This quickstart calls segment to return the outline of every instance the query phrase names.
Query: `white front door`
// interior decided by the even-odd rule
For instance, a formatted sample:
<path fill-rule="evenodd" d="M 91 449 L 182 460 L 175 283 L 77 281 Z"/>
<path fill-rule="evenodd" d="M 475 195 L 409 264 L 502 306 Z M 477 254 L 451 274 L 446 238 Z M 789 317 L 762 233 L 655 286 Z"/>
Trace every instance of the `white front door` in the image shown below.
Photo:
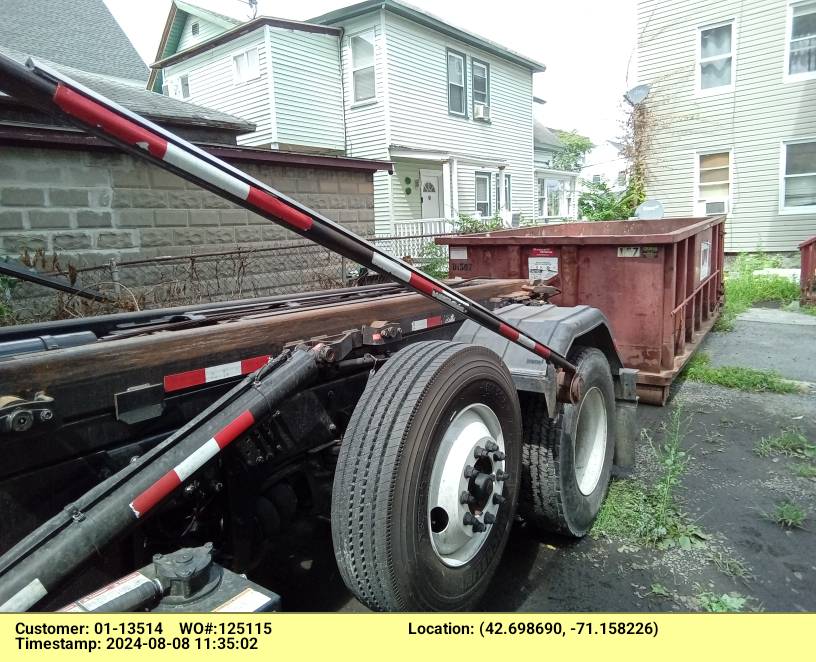
<path fill-rule="evenodd" d="M 441 173 L 425 171 L 421 171 L 420 187 L 421 189 L 421 206 L 422 218 L 440 218 L 443 216 L 442 211 L 442 180 Z"/>

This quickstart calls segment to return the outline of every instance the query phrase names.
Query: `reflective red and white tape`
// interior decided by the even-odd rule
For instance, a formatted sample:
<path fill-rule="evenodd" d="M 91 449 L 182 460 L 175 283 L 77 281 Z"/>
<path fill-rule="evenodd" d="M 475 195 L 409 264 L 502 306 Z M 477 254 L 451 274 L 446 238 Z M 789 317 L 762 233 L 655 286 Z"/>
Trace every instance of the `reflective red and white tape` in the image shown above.
<path fill-rule="evenodd" d="M 252 426 L 256 422 L 253 414 L 248 410 L 242 413 L 203 444 L 186 458 L 140 494 L 129 504 L 131 509 L 137 518 L 141 518 L 175 489 L 181 485 L 186 479 Z"/>
<path fill-rule="evenodd" d="M 167 375 L 163 378 L 164 391 L 168 393 L 206 384 L 237 376 L 247 375 L 264 366 L 271 359 L 268 354 L 238 361 Z"/>

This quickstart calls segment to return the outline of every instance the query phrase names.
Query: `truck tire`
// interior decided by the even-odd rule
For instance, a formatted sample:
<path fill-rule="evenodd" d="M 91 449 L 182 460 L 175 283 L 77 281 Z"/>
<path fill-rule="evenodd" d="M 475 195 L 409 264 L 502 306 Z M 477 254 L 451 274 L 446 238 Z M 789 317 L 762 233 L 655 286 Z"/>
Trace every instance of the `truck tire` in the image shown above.
<path fill-rule="evenodd" d="M 556 419 L 550 419 L 544 397 L 528 392 L 523 399 L 523 421 L 522 482 L 520 512 L 527 522 L 540 529 L 578 538 L 582 537 L 590 530 L 608 490 L 615 444 L 615 410 L 614 387 L 608 362 L 601 350 L 577 346 L 570 354 L 570 360 L 578 367 L 578 375 L 583 379 L 582 400 L 576 404 L 559 404 Z"/>
<path fill-rule="evenodd" d="M 370 380 L 351 418 L 342 443 L 333 487 L 332 510 L 332 535 L 337 562 L 345 583 L 360 601 L 375 611 L 465 610 L 473 606 L 486 589 L 499 562 L 512 524 L 517 498 L 521 456 L 521 417 L 517 393 L 507 368 L 496 354 L 483 347 L 443 341 L 413 343 L 395 354 Z"/>

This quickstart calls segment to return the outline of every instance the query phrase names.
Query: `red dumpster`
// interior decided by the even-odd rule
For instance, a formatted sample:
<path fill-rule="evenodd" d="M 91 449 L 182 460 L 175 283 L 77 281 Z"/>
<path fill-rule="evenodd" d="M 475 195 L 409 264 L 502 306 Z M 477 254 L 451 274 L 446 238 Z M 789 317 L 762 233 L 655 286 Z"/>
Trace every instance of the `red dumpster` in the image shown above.
<path fill-rule="evenodd" d="M 799 245 L 801 261 L 800 283 L 801 291 L 800 303 L 803 305 L 816 305 L 816 235 Z"/>
<path fill-rule="evenodd" d="M 723 296 L 724 215 L 704 218 L 593 222 L 583 222 L 513 229 L 473 235 L 437 238 L 436 243 L 449 245 L 450 273 L 451 277 L 543 278 L 560 289 L 560 294 L 550 299 L 553 303 L 566 306 L 584 304 L 599 308 L 610 321 L 615 341 L 626 366 L 639 369 L 638 390 L 642 402 L 663 405 L 671 383 L 716 319 Z"/>

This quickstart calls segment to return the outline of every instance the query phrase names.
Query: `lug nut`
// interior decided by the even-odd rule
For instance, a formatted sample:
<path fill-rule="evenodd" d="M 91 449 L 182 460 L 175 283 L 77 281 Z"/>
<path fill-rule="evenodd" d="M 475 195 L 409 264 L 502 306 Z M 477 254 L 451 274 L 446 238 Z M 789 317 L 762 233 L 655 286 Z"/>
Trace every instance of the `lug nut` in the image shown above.
<path fill-rule="evenodd" d="M 460 496 L 460 503 L 465 504 L 470 504 L 475 501 L 475 497 L 467 491 L 463 491 Z"/>
<path fill-rule="evenodd" d="M 487 450 L 493 452 L 499 450 L 499 447 L 496 443 L 492 441 L 487 441 L 486 446 Z"/>
<path fill-rule="evenodd" d="M 489 512 L 488 512 L 484 514 L 483 519 L 485 523 L 485 524 L 492 525 L 496 520 L 496 519 L 495 515 Z"/>
<path fill-rule="evenodd" d="M 470 465 L 466 465 L 465 469 L 464 470 L 464 477 L 466 478 L 470 478 L 474 476 L 479 473 L 474 467 Z"/>
<path fill-rule="evenodd" d="M 495 505 L 499 505 L 503 504 L 506 500 L 506 498 L 500 494 L 494 492 L 493 497 L 493 502 Z"/>
<path fill-rule="evenodd" d="M 474 450 L 474 459 L 487 458 L 489 455 L 489 451 L 481 446 L 477 446 Z"/>
<path fill-rule="evenodd" d="M 472 526 L 474 532 L 481 532 L 485 530 L 485 525 L 480 521 L 471 513 L 467 511 L 463 518 L 463 524 Z"/>
<path fill-rule="evenodd" d="M 510 473 L 505 472 L 501 470 L 498 470 L 495 476 L 497 481 L 501 482 L 502 481 L 508 480 L 510 477 Z"/>
<path fill-rule="evenodd" d="M 504 452 L 498 451 L 493 454 L 494 461 L 503 461 L 506 457 Z"/>

